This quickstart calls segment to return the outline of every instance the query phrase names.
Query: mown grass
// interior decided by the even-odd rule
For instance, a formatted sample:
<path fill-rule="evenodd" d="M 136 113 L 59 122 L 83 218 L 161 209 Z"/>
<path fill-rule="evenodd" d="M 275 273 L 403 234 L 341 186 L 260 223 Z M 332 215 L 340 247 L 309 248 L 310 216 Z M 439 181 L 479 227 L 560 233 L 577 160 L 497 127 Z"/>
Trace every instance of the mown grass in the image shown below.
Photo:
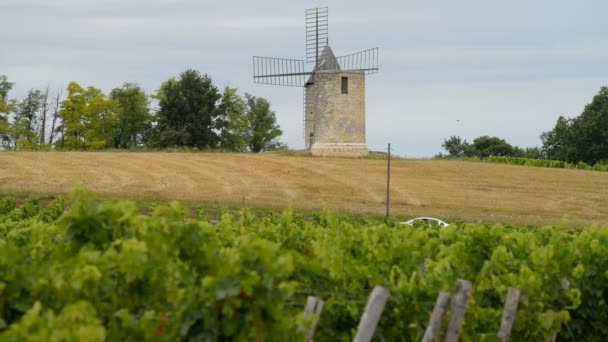
<path fill-rule="evenodd" d="M 308 214 L 327 208 L 334 212 L 357 217 L 383 217 L 386 209 L 386 161 L 381 154 L 364 159 L 328 158 L 311 157 L 307 153 L 290 151 L 264 154 L 143 152 L 76 152 L 0 153 L 0 194 L 11 193 L 22 199 L 34 193 L 43 196 L 65 195 L 81 184 L 105 199 L 131 199 L 145 207 L 150 203 L 166 203 L 174 199 L 192 206 L 205 205 L 212 214 L 222 207 L 237 209 L 247 207 L 258 210 L 281 210 L 290 207 Z M 566 220 L 570 225 L 583 226 L 608 223 L 608 174 L 578 170 L 554 169 L 449 160 L 427 160 L 397 159 L 392 162 L 391 190 L 391 216 L 400 219 L 422 216 L 433 216 L 444 220 L 525 225 L 554 225 Z"/>

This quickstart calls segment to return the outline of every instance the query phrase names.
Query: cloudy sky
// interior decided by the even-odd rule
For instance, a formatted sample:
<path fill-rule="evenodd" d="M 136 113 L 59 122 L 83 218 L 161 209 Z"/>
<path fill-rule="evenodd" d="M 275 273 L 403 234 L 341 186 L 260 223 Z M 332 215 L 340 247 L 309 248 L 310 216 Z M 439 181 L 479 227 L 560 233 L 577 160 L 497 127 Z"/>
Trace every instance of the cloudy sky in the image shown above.
<path fill-rule="evenodd" d="M 330 43 L 338 56 L 373 47 L 380 47 L 380 73 L 367 78 L 367 140 L 371 149 L 383 150 L 389 140 L 400 156 L 428 157 L 440 152 L 443 139 L 453 134 L 471 140 L 481 135 L 497 135 L 518 146 L 539 146 L 539 133 L 551 128 L 559 115 L 577 116 L 603 85 L 608 85 L 608 2 L 604 0 L 516 0 L 504 1 L 472 0 L 398 1 L 376 0 L 279 1 L 109 0 L 0 0 L 0 73 L 17 83 L 11 95 L 20 99 L 29 88 L 64 87 L 72 80 L 108 91 L 126 81 L 138 81 L 148 92 L 155 92 L 161 82 L 190 67 L 211 75 L 218 87 L 229 85 L 270 100 L 284 131 L 283 139 L 291 148 L 302 148 L 302 90 L 297 88 L 253 85 L 251 68 L 253 55 L 303 59 L 304 55 L 304 12 L 306 8 L 329 6 L 330 24 Z"/>

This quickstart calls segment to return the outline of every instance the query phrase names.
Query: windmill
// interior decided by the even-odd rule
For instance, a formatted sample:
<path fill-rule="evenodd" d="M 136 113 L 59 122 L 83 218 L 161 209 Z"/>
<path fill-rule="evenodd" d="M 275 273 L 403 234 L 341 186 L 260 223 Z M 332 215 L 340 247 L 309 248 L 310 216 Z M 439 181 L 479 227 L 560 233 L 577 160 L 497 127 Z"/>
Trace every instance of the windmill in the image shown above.
<path fill-rule="evenodd" d="M 378 47 L 338 57 L 335 56 L 329 44 L 328 28 L 329 24 L 327 7 L 309 9 L 305 11 L 306 33 L 306 56 L 304 60 L 253 56 L 253 77 L 255 83 L 285 86 L 303 87 L 304 114 L 303 119 L 305 146 L 313 155 L 330 156 L 364 156 L 368 154 L 365 133 L 365 75 L 378 73 Z M 314 63 L 313 69 L 307 72 L 304 66 L 309 63 Z"/>

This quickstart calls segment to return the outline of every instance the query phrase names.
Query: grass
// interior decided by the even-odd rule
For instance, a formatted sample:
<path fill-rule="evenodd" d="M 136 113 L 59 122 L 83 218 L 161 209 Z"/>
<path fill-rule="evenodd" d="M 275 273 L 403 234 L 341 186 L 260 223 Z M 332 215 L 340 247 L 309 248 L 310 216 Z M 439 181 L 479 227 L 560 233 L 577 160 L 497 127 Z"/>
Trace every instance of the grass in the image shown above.
<path fill-rule="evenodd" d="M 51 196 L 68 193 L 78 185 L 86 186 L 101 198 L 114 199 L 124 198 L 147 204 L 179 200 L 193 206 L 203 204 L 209 208 L 244 207 L 281 210 L 289 206 L 307 213 L 327 207 L 334 211 L 358 216 L 369 215 L 382 216 L 385 210 L 386 160 L 372 159 L 317 158 L 300 153 L 258 154 L 139 152 L 135 153 L 115 152 L 2 152 L 0 156 L 0 194 L 12 193 L 22 197 L 32 194 Z M 392 162 L 391 188 L 391 214 L 402 219 L 418 216 L 435 216 L 447 221 L 464 221 L 532 225 L 566 224 L 576 226 L 608 223 L 608 174 L 577 170 L 551 169 L 449 160 L 421 160 L 399 159 Z"/>

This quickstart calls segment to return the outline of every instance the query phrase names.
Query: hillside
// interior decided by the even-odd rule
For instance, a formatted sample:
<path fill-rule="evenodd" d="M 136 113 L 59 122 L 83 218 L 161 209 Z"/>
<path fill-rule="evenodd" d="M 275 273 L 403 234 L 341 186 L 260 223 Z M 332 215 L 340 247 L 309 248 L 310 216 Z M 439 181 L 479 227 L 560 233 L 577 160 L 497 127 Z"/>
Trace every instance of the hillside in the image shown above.
<path fill-rule="evenodd" d="M 327 207 L 339 212 L 383 214 L 385 206 L 386 161 L 370 159 L 341 159 L 241 154 L 187 153 L 137 153 L 115 152 L 93 153 L 74 152 L 18 153 L 0 153 L 0 193 L 22 193 L 56 194 L 68 192 L 78 184 L 83 184 L 101 197 L 110 198 L 125 198 L 143 201 L 162 201 L 175 199 L 190 203 L 202 203 L 212 206 L 243 206 L 280 208 L 290 206 L 305 210 Z M 448 221 L 458 220 L 523 224 L 554 224 L 564 220 L 569 224 L 582 225 L 608 223 L 608 173 L 573 170 L 539 168 L 458 161 L 422 160 L 394 160 L 392 164 L 391 191 L 391 213 L 400 217 L 423 216 L 436 216 Z"/>

